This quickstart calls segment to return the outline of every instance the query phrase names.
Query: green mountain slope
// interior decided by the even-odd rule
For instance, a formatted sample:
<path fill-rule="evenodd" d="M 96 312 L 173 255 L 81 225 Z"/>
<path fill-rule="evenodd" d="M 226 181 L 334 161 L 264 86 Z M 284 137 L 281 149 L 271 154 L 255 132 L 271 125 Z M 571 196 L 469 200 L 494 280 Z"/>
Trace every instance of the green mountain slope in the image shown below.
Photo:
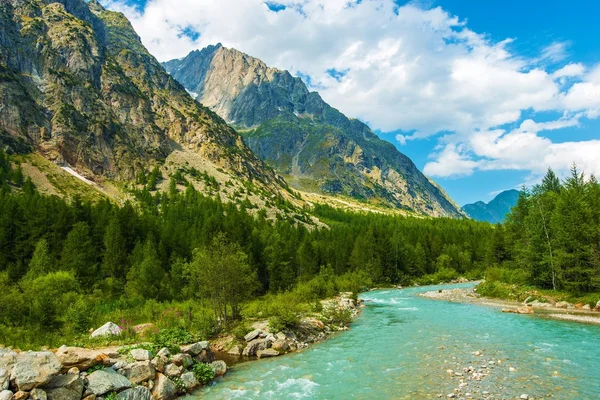
<path fill-rule="evenodd" d="M 519 190 L 507 190 L 497 195 L 493 200 L 488 203 L 485 203 L 481 201 L 463 206 L 462 209 L 467 215 L 473 219 L 493 223 L 503 222 L 505 217 L 516 204 L 519 196 Z"/>
<path fill-rule="evenodd" d="M 185 153 L 243 180 L 252 180 L 276 193 L 285 183 L 247 148 L 239 136 L 219 116 L 195 102 L 144 47 L 129 22 L 122 14 L 105 10 L 97 1 L 85 2 L 81 0 L 5 0 L 0 3 L 0 146 L 15 152 L 37 152 L 58 164 L 72 167 L 90 179 L 130 180 L 144 170 L 164 161 L 173 152 Z"/>
<path fill-rule="evenodd" d="M 448 196 L 419 171 L 412 161 L 388 142 L 380 139 L 362 122 L 347 117 L 323 101 L 318 93 L 309 91 L 301 79 L 292 77 L 289 72 L 267 67 L 263 62 L 237 51 L 217 45 L 193 52 L 183 59 L 173 60 L 163 64 L 168 72 L 184 86 L 192 96 L 236 127 L 252 150 L 262 159 L 284 176 L 292 187 L 307 191 L 348 197 L 432 216 L 461 216 L 461 212 Z"/>

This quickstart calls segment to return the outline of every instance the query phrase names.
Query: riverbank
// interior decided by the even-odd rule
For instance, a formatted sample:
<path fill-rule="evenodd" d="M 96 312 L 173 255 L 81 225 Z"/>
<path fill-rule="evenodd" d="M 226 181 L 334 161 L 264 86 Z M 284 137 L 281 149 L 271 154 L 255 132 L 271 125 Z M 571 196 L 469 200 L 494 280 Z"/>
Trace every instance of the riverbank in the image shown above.
<path fill-rule="evenodd" d="M 57 349 L 29 352 L 0 347 L 0 400 L 153 400 L 168 400 L 191 393 L 226 373 L 230 365 L 238 362 L 278 356 L 303 350 L 313 343 L 325 340 L 335 332 L 348 329 L 348 325 L 360 312 L 360 301 L 355 301 L 351 292 L 345 292 L 333 298 L 321 301 L 321 312 L 302 316 L 297 325 L 280 330 L 270 326 L 269 321 L 254 321 L 251 330 L 239 338 L 232 334 L 224 335 L 213 340 L 179 344 L 167 340 L 156 343 L 145 342 L 124 346 L 114 346 L 95 349 L 63 346 Z M 92 338 L 118 336 L 122 334 L 120 327 L 110 322 L 91 333 Z M 165 336 L 174 336 L 174 333 L 168 332 Z"/>
<path fill-rule="evenodd" d="M 419 296 L 431 299 L 480 305 L 501 308 L 503 312 L 521 314 L 534 314 L 544 318 L 567 321 L 600 325 L 600 308 L 598 304 L 594 310 L 589 305 L 577 304 L 572 304 L 565 301 L 558 302 L 554 302 L 550 299 L 542 299 L 543 301 L 533 298 L 528 298 L 521 302 L 485 297 L 477 293 L 477 286 L 467 288 L 459 288 L 447 290 L 438 290 L 430 291 L 419 294 Z"/>

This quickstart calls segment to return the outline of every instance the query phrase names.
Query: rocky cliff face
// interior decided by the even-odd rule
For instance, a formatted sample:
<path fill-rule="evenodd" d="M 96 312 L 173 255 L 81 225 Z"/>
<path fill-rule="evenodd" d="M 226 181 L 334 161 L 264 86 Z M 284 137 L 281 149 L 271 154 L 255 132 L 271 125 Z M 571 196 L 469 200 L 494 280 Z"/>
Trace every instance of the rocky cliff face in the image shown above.
<path fill-rule="evenodd" d="M 362 122 L 348 118 L 322 100 L 318 93 L 309 91 L 301 79 L 292 77 L 289 72 L 267 67 L 263 62 L 237 51 L 217 45 L 193 52 L 183 59 L 173 60 L 163 64 L 168 72 L 183 85 L 197 100 L 236 127 L 252 150 L 287 179 L 291 186 L 304 190 L 345 196 L 428 215 L 457 217 L 463 215 L 446 194 L 421 173 L 411 160 L 396 149 L 391 143 L 381 140 Z"/>
<path fill-rule="evenodd" d="M 96 0 L 87 3 L 82 0 L 5 0 L 0 3 L 0 145 L 15 151 L 38 151 L 56 163 L 72 165 L 85 175 L 130 179 L 148 163 L 164 159 L 174 150 L 191 152 L 238 176 L 259 181 L 271 187 L 279 187 L 284 183 L 249 150 L 238 135 L 218 115 L 196 103 L 146 50 L 127 19 L 121 14 L 105 10 Z"/>

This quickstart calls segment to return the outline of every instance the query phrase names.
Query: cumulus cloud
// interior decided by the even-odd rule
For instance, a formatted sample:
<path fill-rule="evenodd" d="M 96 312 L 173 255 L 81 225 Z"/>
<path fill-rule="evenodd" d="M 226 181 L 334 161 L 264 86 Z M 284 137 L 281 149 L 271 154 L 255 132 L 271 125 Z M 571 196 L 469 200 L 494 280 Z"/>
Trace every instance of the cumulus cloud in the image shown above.
<path fill-rule="evenodd" d="M 104 0 L 104 4 L 127 15 L 151 52 L 162 61 L 185 56 L 189 51 L 219 42 L 259 58 L 269 65 L 285 69 L 298 76 L 309 76 L 312 88 L 317 88 L 324 99 L 348 115 L 367 121 L 373 128 L 385 131 L 416 132 L 410 135 L 396 135 L 398 143 L 444 134 L 425 169 L 426 174 L 441 177 L 467 175 L 477 170 L 502 169 L 520 169 L 535 172 L 555 162 L 561 165 L 576 161 L 592 172 L 600 173 L 599 163 L 590 156 L 590 149 L 598 150 L 596 142 L 554 143 L 542 134 L 549 130 L 577 126 L 580 119 L 600 117 L 600 67 L 588 67 L 576 62 L 567 63 L 569 42 L 555 42 L 539 49 L 538 57 L 523 57 L 511 51 L 512 38 L 495 43 L 483 33 L 470 30 L 465 21 L 439 7 L 431 8 L 415 2 L 400 7 L 392 0 L 282 0 L 266 2 L 262 0 L 149 0 L 143 10 L 127 6 L 126 0 Z M 526 111 L 530 114 L 540 112 L 557 112 L 557 121 L 539 122 L 522 119 Z M 518 129 L 502 127 L 520 124 Z"/>

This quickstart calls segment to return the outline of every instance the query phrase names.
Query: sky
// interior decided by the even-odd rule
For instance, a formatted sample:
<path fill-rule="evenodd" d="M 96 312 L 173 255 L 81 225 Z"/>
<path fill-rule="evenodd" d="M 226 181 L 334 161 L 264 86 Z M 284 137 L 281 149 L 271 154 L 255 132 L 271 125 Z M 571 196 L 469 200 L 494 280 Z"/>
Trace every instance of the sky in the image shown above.
<path fill-rule="evenodd" d="M 600 33 L 600 2 L 588 0 L 423 0 L 417 1 L 375 0 L 102 0 L 106 7 L 126 13 L 148 50 L 160 61 L 183 57 L 193 50 L 221 42 L 226 47 L 235 48 L 300 77 L 327 102 L 347 115 L 364 121 L 382 138 L 391 142 L 414 161 L 418 167 L 435 180 L 461 205 L 480 200 L 489 201 L 500 191 L 537 183 L 549 166 L 564 177 L 573 163 L 589 174 L 600 175 L 600 49 L 596 43 Z"/>

